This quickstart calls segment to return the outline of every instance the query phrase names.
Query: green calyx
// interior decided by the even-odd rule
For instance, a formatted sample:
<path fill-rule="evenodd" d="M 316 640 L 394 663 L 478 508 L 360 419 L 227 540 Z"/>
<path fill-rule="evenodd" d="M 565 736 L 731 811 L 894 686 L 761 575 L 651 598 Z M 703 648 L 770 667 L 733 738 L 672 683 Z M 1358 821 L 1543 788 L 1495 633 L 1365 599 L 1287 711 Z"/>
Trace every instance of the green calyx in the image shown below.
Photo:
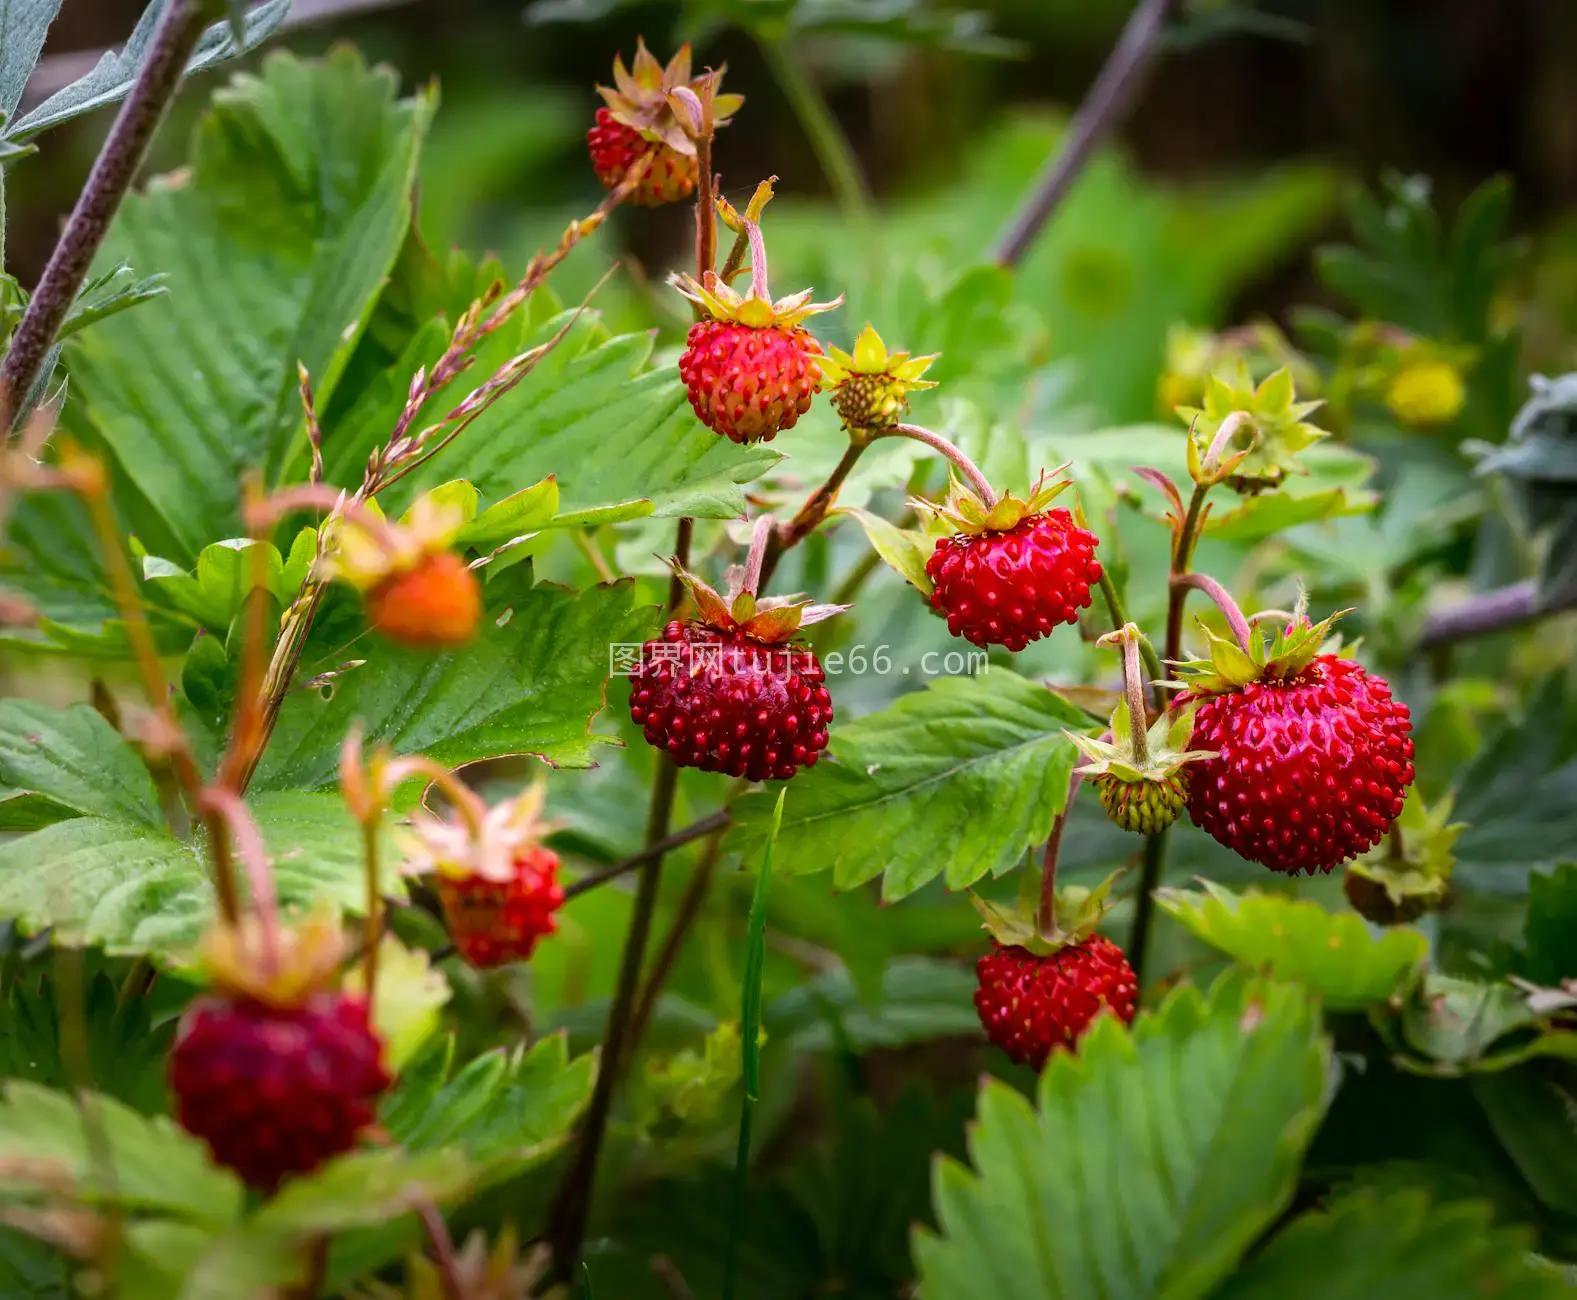
<path fill-rule="evenodd" d="M 1426 804 L 1416 785 L 1409 792 L 1401 814 L 1382 843 L 1348 866 L 1348 875 L 1384 891 L 1390 911 L 1411 918 L 1439 908 L 1448 897 L 1455 861 L 1454 846 L 1467 824 L 1450 822 L 1453 799 L 1448 795 L 1431 806 Z"/>
<path fill-rule="evenodd" d="M 1088 939 L 1096 930 L 1111 905 L 1109 894 L 1121 870 L 1113 872 L 1093 888 L 1070 886 L 1056 891 L 1056 903 L 1052 924 L 1045 928 L 1041 926 L 1033 898 L 1021 898 L 1017 906 L 1010 908 L 988 901 L 972 893 L 971 900 L 982 918 L 984 928 L 1003 946 L 1020 946 L 1036 956 L 1047 956 Z M 1026 880 L 1034 874 L 1026 872 Z"/>
<path fill-rule="evenodd" d="M 1313 625 L 1300 614 L 1268 638 L 1262 625 L 1254 627 L 1247 650 L 1230 637 L 1221 635 L 1200 624 L 1209 644 L 1207 657 L 1178 664 L 1180 684 L 1196 695 L 1226 694 L 1256 682 L 1289 680 L 1300 675 L 1318 655 L 1340 653 L 1342 643 L 1329 635 L 1333 623 L 1349 611 L 1340 611 Z"/>
<path fill-rule="evenodd" d="M 727 594 L 721 593 L 674 561 L 670 565 L 692 597 L 702 622 L 720 631 L 741 633 L 766 644 L 779 644 L 791 640 L 801 629 L 846 611 L 851 606 L 813 603 L 804 595 L 768 598 L 760 598 L 745 588 L 745 569 L 741 566 L 729 568 L 726 580 Z"/>
<path fill-rule="evenodd" d="M 1084 778 L 1109 777 L 1126 783 L 1147 782 L 1165 782 L 1174 777 L 1189 763 L 1215 757 L 1214 751 L 1190 750 L 1195 709 L 1191 708 L 1166 711 L 1146 730 L 1143 757 L 1135 745 L 1130 710 L 1124 703 L 1115 709 L 1110 720 L 1111 741 L 1069 731 L 1064 732 L 1088 761 L 1078 770 Z"/>
<path fill-rule="evenodd" d="M 1196 482 L 1225 482 L 1241 492 L 1251 493 L 1275 487 L 1289 474 L 1306 472 L 1298 454 L 1330 435 L 1304 419 L 1321 405 L 1320 401 L 1297 402 L 1291 371 L 1282 366 L 1256 386 L 1241 356 L 1229 366 L 1215 372 L 1205 381 L 1203 407 L 1178 406 L 1178 414 L 1190 423 L 1189 469 Z M 1225 422 L 1238 411 L 1249 417 L 1214 464 L 1209 463 L 1208 449 Z"/>
<path fill-rule="evenodd" d="M 1026 518 L 1043 510 L 1060 494 L 1073 484 L 1071 480 L 1056 478 L 1067 468 L 1066 464 L 1050 472 L 1043 471 L 1025 498 L 1006 492 L 990 505 L 954 475 L 947 499 L 941 504 L 915 499 L 909 503 L 924 518 L 939 526 L 942 531 L 978 534 L 1011 530 Z"/>

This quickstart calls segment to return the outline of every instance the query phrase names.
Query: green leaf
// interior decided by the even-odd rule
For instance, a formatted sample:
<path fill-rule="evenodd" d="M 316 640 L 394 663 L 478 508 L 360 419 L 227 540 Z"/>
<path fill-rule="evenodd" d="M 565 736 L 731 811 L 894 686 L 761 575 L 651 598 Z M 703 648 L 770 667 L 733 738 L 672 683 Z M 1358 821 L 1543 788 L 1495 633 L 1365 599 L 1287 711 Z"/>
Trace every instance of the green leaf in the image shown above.
<path fill-rule="evenodd" d="M 192 571 L 160 557 L 148 556 L 143 559 L 143 577 L 155 597 L 209 630 L 226 633 L 253 587 L 254 546 L 263 546 L 262 575 L 265 589 L 282 604 L 293 598 L 301 582 L 287 580 L 285 559 L 274 545 L 247 538 L 231 538 L 204 546 Z M 303 529 L 290 555 L 295 562 L 305 546 L 305 556 L 310 558 L 313 533 Z M 304 564 L 299 575 L 306 576 Z"/>
<path fill-rule="evenodd" d="M 880 712 L 834 729 L 828 761 L 795 778 L 795 802 L 786 813 L 779 842 L 781 871 L 794 875 L 832 869 L 835 887 L 846 890 L 882 874 L 884 898 L 900 899 L 941 874 L 950 889 L 963 889 L 988 874 L 999 875 L 1014 867 L 1029 845 L 1045 840 L 1064 803 L 1076 752 L 1063 730 L 1087 725 L 1084 714 L 1046 688 L 1004 670 L 977 677 L 942 679 Z M 750 794 L 739 800 L 729 846 L 747 854 L 759 851 L 771 818 L 772 795 Z"/>
<path fill-rule="evenodd" d="M 418 1208 L 424 1201 L 451 1202 L 467 1194 L 475 1184 L 477 1169 L 460 1151 L 431 1151 L 415 1155 L 391 1148 L 349 1154 L 332 1161 L 312 1176 L 293 1179 L 250 1220 L 249 1228 L 258 1233 L 301 1236 L 379 1225 Z"/>
<path fill-rule="evenodd" d="M 1540 1273 L 1527 1261 L 1531 1243 L 1525 1231 L 1496 1226 L 1489 1206 L 1465 1200 L 1434 1206 L 1422 1190 L 1403 1190 L 1380 1195 L 1366 1188 L 1339 1198 L 1325 1210 L 1300 1216 L 1216 1293 L 1217 1300 L 1325 1300 L 1329 1297 L 1383 1297 L 1387 1300 L 1476 1300 L 1489 1295 L 1501 1300 L 1558 1300 L 1571 1294 L 1555 1277 Z"/>
<path fill-rule="evenodd" d="M 67 1178 L 84 1199 L 185 1217 L 197 1223 L 221 1226 L 236 1220 L 242 1206 L 243 1190 L 235 1176 L 210 1164 L 202 1144 L 165 1118 L 149 1119 L 108 1098 L 92 1094 L 83 1097 L 86 1113 L 97 1132 L 90 1136 L 83 1113 L 67 1094 L 12 1080 L 0 1092 L 0 1164 L 7 1170 L 0 1197 L 50 1191 L 53 1177 Z"/>
<path fill-rule="evenodd" d="M 1536 874 L 1530 877 L 1521 966 L 1523 976 L 1537 984 L 1552 986 L 1569 977 L 1577 977 L 1577 863 L 1565 863 L 1552 874 Z"/>
<path fill-rule="evenodd" d="M 244 1229 L 213 1234 L 185 1223 L 157 1220 L 133 1223 L 125 1228 L 125 1254 L 117 1263 L 115 1300 L 268 1300 L 303 1280 L 305 1260 L 299 1244 L 284 1238 L 249 1233 Z"/>
<path fill-rule="evenodd" d="M 1198 938 L 1246 966 L 1307 985 L 1333 1010 L 1361 1009 L 1388 1000 L 1415 976 L 1429 951 L 1425 935 L 1410 927 L 1395 927 L 1376 936 L 1355 911 L 1329 912 L 1314 901 L 1250 890 L 1238 895 L 1206 880 L 1202 892 L 1168 888 L 1157 891 L 1157 903 Z"/>
<path fill-rule="evenodd" d="M 522 484 L 555 477 L 563 514 L 580 516 L 618 506 L 662 516 L 735 517 L 744 507 L 741 486 L 778 462 L 781 454 L 763 445 L 741 447 L 703 427 L 693 413 L 674 369 L 649 370 L 652 339 L 647 333 L 610 337 L 593 312 L 583 312 L 560 342 L 520 383 L 500 398 L 453 442 L 390 493 L 402 507 L 422 491 L 456 478 L 472 482 L 487 501 L 502 502 Z M 368 453 L 385 440 L 407 398 L 403 379 L 374 389 L 344 417 L 340 428 L 325 428 L 325 451 L 330 479 L 343 485 L 359 478 Z M 549 342 L 571 318 L 563 313 L 538 321 L 522 312 L 482 347 L 466 376 L 422 413 L 428 423 L 456 405 L 514 355 Z M 442 331 L 423 339 L 400 363 L 401 376 L 437 359 Z"/>
<path fill-rule="evenodd" d="M 590 1098 L 597 1062 L 591 1053 L 571 1060 L 564 1034 L 543 1037 L 528 1050 L 498 1048 L 477 1056 L 445 1084 L 448 1051 L 423 1055 L 385 1103 L 384 1124 L 392 1136 L 414 1154 L 459 1149 L 492 1177 L 517 1173 L 546 1158 L 561 1146 Z"/>
<path fill-rule="evenodd" d="M 166 293 L 165 274 L 159 273 L 137 280 L 129 264 L 123 263 L 108 271 L 92 277 L 78 293 L 57 335 L 57 340 L 63 340 L 99 321 Z"/>
<path fill-rule="evenodd" d="M 104 270 L 124 262 L 167 270 L 169 293 L 135 314 L 105 320 L 67 346 L 73 398 L 65 423 L 91 441 L 105 444 L 147 503 L 179 560 L 188 560 L 215 537 L 240 535 L 237 480 L 244 466 L 277 475 L 302 424 L 295 366 L 307 365 L 320 403 L 328 402 L 405 235 L 418 145 L 430 101 L 396 101 L 394 73 L 370 68 L 345 47 L 321 62 L 309 63 L 278 54 L 266 60 L 261 77 L 242 76 L 219 95 L 198 131 L 190 179 L 158 186 L 124 204 L 95 264 Z M 224 292 L 215 293 L 215 268 L 223 268 Z"/>
<path fill-rule="evenodd" d="M 1524 995 L 1508 983 L 1488 984 L 1431 972 L 1402 1010 L 1401 1031 L 1409 1046 L 1444 1067 L 1441 1073 L 1457 1073 L 1484 1060 L 1492 1047 L 1505 1036 L 1533 1025 L 1535 1018 Z"/>
<path fill-rule="evenodd" d="M 351 724 L 364 722 L 367 743 L 386 742 L 400 753 L 422 753 L 451 766 L 502 755 L 533 754 L 556 766 L 590 767 L 596 748 L 611 742 L 588 733 L 590 720 L 604 706 L 611 645 L 641 640 L 651 619 L 646 610 L 632 608 L 634 583 L 623 581 L 578 593 L 546 585 L 523 590 L 512 578 L 489 587 L 490 614 L 500 599 L 509 602 L 503 627 L 487 622 L 477 643 L 458 651 L 436 656 L 368 641 L 365 665 L 342 676 L 331 699 L 300 691 L 287 699 L 253 789 L 319 789 L 337 782 L 340 747 Z M 308 672 L 336 665 L 337 655 Z"/>
<path fill-rule="evenodd" d="M 940 1232 L 916 1234 L 915 1255 L 926 1300 L 1060 1300 L 1099 1296 L 1175 1300 L 1206 1296 L 1293 1198 L 1300 1159 L 1323 1110 L 1330 1056 L 1312 1000 L 1298 986 L 1270 983 L 1233 971 L 1216 982 L 1207 999 L 1191 986 L 1176 990 L 1156 1013 L 1141 1017 L 1131 1033 L 1113 1017 L 1100 1017 L 1074 1053 L 1057 1053 L 1040 1078 L 1036 1108 L 1002 1081 L 986 1081 L 969 1145 L 973 1171 L 947 1158 L 935 1166 L 933 1196 Z"/>
<path fill-rule="evenodd" d="M 385 1058 L 391 1071 L 397 1075 L 406 1063 L 423 1047 L 439 1027 L 441 1008 L 449 1001 L 452 991 L 442 972 L 434 969 L 426 950 L 405 947 L 394 934 L 385 934 L 379 945 L 378 976 L 373 1009 L 373 1026 L 384 1047 Z M 363 960 L 346 973 L 342 985 L 348 992 L 363 994 L 365 987 L 366 966 Z"/>
<path fill-rule="evenodd" d="M 215 902 L 202 847 L 125 819 L 84 817 L 62 822 L 0 846 L 0 916 L 14 917 L 27 932 L 53 926 L 59 942 L 80 946 L 101 946 L 116 952 L 179 952 L 194 942 L 213 918 Z M 274 864 L 275 886 L 283 908 L 308 910 L 321 899 L 358 913 L 364 904 L 360 833 L 339 795 L 298 792 L 259 793 L 248 800 Z M 384 891 L 398 894 L 400 882 L 388 880 Z"/>
<path fill-rule="evenodd" d="M 49 29 L 61 7 L 62 0 L 0 0 L 0 118 L 8 122 L 17 109 L 45 42 Z"/>
<path fill-rule="evenodd" d="M 144 11 L 122 50 L 106 52 L 86 75 L 64 88 L 8 126 L 3 135 L 7 141 L 25 141 L 50 128 L 123 99 L 130 90 L 152 44 L 157 25 L 167 5 L 167 0 L 153 0 Z M 244 46 L 236 46 L 228 23 L 217 23 L 203 32 L 187 64 L 185 75 L 205 69 L 259 45 L 279 27 L 288 13 L 290 0 L 265 0 L 246 16 Z M 12 0 L 13 6 L 26 4 L 26 0 Z"/>
<path fill-rule="evenodd" d="M 163 826 L 163 818 L 156 787 L 137 753 L 96 710 L 82 703 L 60 711 L 25 699 L 0 700 L 0 829 L 28 828 L 80 814 L 119 818 L 153 827 Z"/>
<path fill-rule="evenodd" d="M 1577 1090 L 1552 1062 L 1540 1062 L 1472 1079 L 1471 1087 L 1502 1147 L 1518 1167 L 1529 1187 L 1548 1208 L 1562 1215 L 1577 1216 Z"/>

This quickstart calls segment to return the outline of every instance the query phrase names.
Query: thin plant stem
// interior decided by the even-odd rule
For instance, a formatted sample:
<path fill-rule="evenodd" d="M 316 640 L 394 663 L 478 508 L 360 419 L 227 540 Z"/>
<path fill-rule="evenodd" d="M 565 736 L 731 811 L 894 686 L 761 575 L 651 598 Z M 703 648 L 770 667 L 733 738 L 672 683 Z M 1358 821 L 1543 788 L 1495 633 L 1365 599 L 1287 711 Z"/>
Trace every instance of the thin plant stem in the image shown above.
<path fill-rule="evenodd" d="M 824 519 L 842 485 L 869 444 L 865 438 L 851 438 L 841 458 L 824 483 L 813 492 L 788 523 L 776 531 L 769 543 L 763 567 L 762 582 L 769 581 L 784 553 L 804 540 Z"/>
<path fill-rule="evenodd" d="M 972 488 L 988 508 L 996 503 L 997 497 L 985 475 L 963 451 L 942 435 L 921 426 L 909 424 L 899 424 L 873 435 L 877 437 L 902 436 L 924 443 L 941 453 L 969 482 Z"/>
<path fill-rule="evenodd" d="M 683 602 L 685 595 L 685 585 L 676 569 L 687 569 L 689 565 L 694 523 L 692 518 L 686 517 L 679 520 L 676 530 L 674 553 L 676 570 L 670 578 L 667 600 L 667 607 L 670 612 L 677 610 Z"/>
<path fill-rule="evenodd" d="M 1229 413 L 1222 422 L 1208 447 L 1200 466 L 1202 476 L 1213 479 L 1232 441 L 1245 426 L 1252 427 L 1252 417 L 1248 412 L 1236 410 Z"/>
<path fill-rule="evenodd" d="M 753 596 L 759 594 L 763 578 L 763 565 L 774 530 L 774 522 L 770 514 L 761 514 L 754 522 L 743 580 L 744 584 L 743 590 Z"/>
<path fill-rule="evenodd" d="M 416 1208 L 431 1244 L 445 1300 L 466 1300 L 465 1289 L 461 1278 L 453 1240 L 442 1214 L 431 1200 L 423 1197 Z"/>
<path fill-rule="evenodd" d="M 378 811 L 361 822 L 366 896 L 363 929 L 363 950 L 364 993 L 369 1015 L 375 1003 L 383 922 L 383 909 L 380 882 L 381 806 Z"/>
<path fill-rule="evenodd" d="M 1130 624 L 1125 627 L 1122 640 L 1124 687 L 1132 734 L 1131 751 L 1134 766 L 1143 769 L 1149 762 L 1148 738 L 1147 691 L 1142 669 L 1139 648 L 1139 636 L 1137 628 Z"/>
<path fill-rule="evenodd" d="M 1130 622 L 1126 609 L 1108 571 L 1103 568 L 1099 586 L 1115 631 L 1119 631 Z M 1161 661 L 1149 639 L 1141 634 L 1139 638 L 1139 651 L 1143 659 L 1145 672 L 1152 683 L 1164 680 L 1164 671 Z"/>
<path fill-rule="evenodd" d="M 1070 778 L 1067 800 L 1062 812 L 1057 815 L 1043 853 L 1040 892 L 1037 920 L 1038 927 L 1042 935 L 1049 938 L 1057 933 L 1056 894 L 1056 875 L 1061 843 L 1074 798 L 1082 782 L 1082 774 L 1076 770 Z"/>
<path fill-rule="evenodd" d="M 571 532 L 576 545 L 591 565 L 601 583 L 608 584 L 617 581 L 617 576 L 597 542 L 594 531 L 590 529 L 572 529 Z"/>
<path fill-rule="evenodd" d="M 821 91 L 793 50 L 783 41 L 761 40 L 760 45 L 765 61 L 796 114 L 832 187 L 835 198 L 846 219 L 863 231 L 873 229 L 873 213 L 870 193 L 853 149 Z"/>
<path fill-rule="evenodd" d="M 1434 650 L 1462 641 L 1513 629 L 1541 619 L 1568 613 L 1577 608 L 1577 583 L 1563 592 L 1552 594 L 1541 593 L 1536 582 L 1531 580 L 1475 594 L 1458 604 L 1431 614 L 1418 641 L 1420 650 Z"/>
<path fill-rule="evenodd" d="M 1165 27 L 1176 0 L 1141 0 L 1073 119 L 1059 151 L 1043 173 L 1002 236 L 994 256 L 997 263 L 1010 268 L 1018 266 L 1068 192 L 1097 147 L 1125 117 L 1160 50 Z"/>
<path fill-rule="evenodd" d="M 1154 896 L 1163 876 L 1167 847 L 1167 832 L 1145 836 L 1141 876 L 1129 946 L 1129 960 L 1135 974 L 1135 982 L 1142 994 L 1149 938 L 1153 926 Z"/>
<path fill-rule="evenodd" d="M 1253 635 L 1252 628 L 1234 599 L 1222 584 L 1207 575 L 1195 572 L 1176 575 L 1172 580 L 1173 587 L 1198 590 L 1209 596 L 1222 612 L 1239 646 L 1247 652 Z"/>
<path fill-rule="evenodd" d="M 181 80 L 185 67 L 207 23 L 224 9 L 214 0 L 171 0 L 156 27 L 133 86 L 123 102 L 12 339 L 0 371 L 0 402 L 4 408 L 4 428 L 8 431 L 26 403 L 113 218 L 130 187 Z"/>
<path fill-rule="evenodd" d="M 622 1066 L 622 1055 L 655 913 L 661 879 L 662 856 L 654 855 L 642 868 L 625 943 L 614 997 L 608 1016 L 596 1082 L 570 1166 L 560 1187 L 547 1230 L 558 1277 L 571 1278 L 579 1262 L 595 1181 L 597 1164 Z M 679 770 L 666 753 L 660 759 L 650 801 L 646 839 L 651 846 L 667 837 Z"/>
<path fill-rule="evenodd" d="M 1175 678 L 1175 665 L 1180 658 L 1183 623 L 1188 588 L 1177 584 L 1176 579 L 1189 571 L 1210 489 L 1210 484 L 1196 484 L 1184 517 L 1174 539 L 1171 567 L 1164 655 L 1165 672 L 1168 680 Z"/>
<path fill-rule="evenodd" d="M 714 176 L 712 172 L 712 141 L 710 132 L 703 131 L 697 141 L 698 183 L 695 207 L 697 279 L 704 283 L 706 272 L 714 268 L 716 260 L 716 223 Z"/>
<path fill-rule="evenodd" d="M 219 832 L 232 835 L 251 890 L 253 909 L 258 918 L 262 943 L 262 957 L 268 973 L 278 972 L 281 957 L 278 902 L 271 862 L 254 818 L 239 795 L 224 786 L 214 786 L 205 791 L 205 802 L 220 814 Z"/>
<path fill-rule="evenodd" d="M 565 887 L 566 901 L 623 876 L 647 863 L 655 856 L 661 855 L 728 826 L 732 820 L 728 809 L 724 808 L 670 834 L 659 841 L 616 863 L 588 874 Z"/>

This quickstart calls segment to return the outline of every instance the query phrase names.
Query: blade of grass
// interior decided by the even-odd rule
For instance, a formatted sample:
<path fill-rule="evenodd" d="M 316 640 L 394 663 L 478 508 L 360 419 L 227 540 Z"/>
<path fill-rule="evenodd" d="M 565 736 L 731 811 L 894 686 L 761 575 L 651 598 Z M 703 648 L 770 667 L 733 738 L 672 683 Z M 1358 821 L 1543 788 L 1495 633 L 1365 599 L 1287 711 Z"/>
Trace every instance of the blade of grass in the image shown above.
<path fill-rule="evenodd" d="M 748 1186 L 753 1112 L 760 1090 L 759 1045 L 765 953 L 765 930 L 774 845 L 781 825 L 786 789 L 780 792 L 755 886 L 748 921 L 746 961 L 742 992 L 741 1039 L 743 1091 L 722 1300 L 734 1300 L 739 1242 L 743 1230 Z"/>

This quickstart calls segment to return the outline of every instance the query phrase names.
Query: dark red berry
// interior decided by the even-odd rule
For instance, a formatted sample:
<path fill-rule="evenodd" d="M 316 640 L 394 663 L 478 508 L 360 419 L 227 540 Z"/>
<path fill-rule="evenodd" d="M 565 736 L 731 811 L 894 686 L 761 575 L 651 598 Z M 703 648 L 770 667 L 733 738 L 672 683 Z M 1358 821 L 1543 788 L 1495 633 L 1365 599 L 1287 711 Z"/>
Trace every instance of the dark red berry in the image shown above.
<path fill-rule="evenodd" d="M 557 880 L 559 855 L 539 845 L 529 846 L 514 862 L 514 876 L 508 880 L 494 880 L 480 875 L 458 876 L 439 871 L 435 879 L 449 933 L 460 954 L 474 967 L 485 969 L 528 959 L 540 939 L 557 931 L 556 911 L 564 903 L 564 892 Z"/>
<path fill-rule="evenodd" d="M 1098 933 L 1047 955 L 1034 955 L 1023 947 L 998 945 L 978 960 L 975 1004 L 987 1037 L 1014 1061 L 1040 1070 L 1053 1050 L 1073 1048 L 1098 1015 L 1110 1012 L 1127 1024 L 1133 1020 L 1137 995 L 1136 978 L 1120 947 Z"/>
<path fill-rule="evenodd" d="M 631 192 L 628 201 L 640 206 L 659 206 L 687 199 L 696 189 L 698 173 L 697 158 L 680 153 L 665 143 L 645 139 L 635 129 L 616 120 L 607 107 L 597 109 L 595 125 L 587 131 L 587 144 L 595 172 L 605 188 L 611 189 L 624 179 L 638 159 L 650 152 L 651 162 L 641 179 Z"/>
<path fill-rule="evenodd" d="M 1410 714 L 1385 681 L 1345 658 L 1320 654 L 1291 679 L 1258 681 L 1227 693 L 1203 696 L 1195 713 L 1191 748 L 1216 752 L 1217 757 L 1197 762 L 1191 769 L 1188 808 L 1193 823 L 1244 858 L 1285 874 L 1326 872 L 1377 845 L 1401 811 L 1414 772 Z M 1179 705 L 1196 697 L 1184 694 Z"/>
<path fill-rule="evenodd" d="M 197 999 L 185 1012 L 170 1060 L 170 1084 L 180 1125 L 206 1143 L 216 1162 L 233 1170 L 249 1185 L 269 1191 L 291 1175 L 308 1173 L 353 1148 L 360 1133 L 374 1121 L 376 1101 L 392 1081 L 382 1061 L 382 1045 L 370 1026 L 365 1001 L 343 994 L 322 991 L 294 1009 L 279 1009 L 252 1000 L 213 995 Z"/>
<path fill-rule="evenodd" d="M 769 440 L 790 427 L 808 410 L 821 378 L 816 359 L 820 347 L 805 328 L 774 326 L 750 327 L 738 322 L 708 319 L 692 325 L 678 368 L 694 412 L 706 426 L 740 444 Z"/>
<path fill-rule="evenodd" d="M 631 715 L 651 745 L 667 751 L 679 765 L 753 780 L 789 779 L 802 767 L 814 766 L 826 746 L 833 710 L 822 667 L 809 647 L 790 643 L 768 644 L 739 632 L 726 632 L 699 622 L 670 621 L 659 638 L 647 642 L 632 676 Z"/>
<path fill-rule="evenodd" d="M 1102 568 L 1095 556 L 1097 537 L 1075 524 L 1068 510 L 1059 508 L 1027 516 L 1012 528 L 1001 532 L 955 533 L 940 539 L 925 566 L 933 585 L 931 606 L 945 617 L 950 632 L 979 646 L 1000 645 L 1015 653 L 1064 623 L 1077 623 L 1078 612 L 1092 603 L 1091 588 L 1101 580 Z"/>

